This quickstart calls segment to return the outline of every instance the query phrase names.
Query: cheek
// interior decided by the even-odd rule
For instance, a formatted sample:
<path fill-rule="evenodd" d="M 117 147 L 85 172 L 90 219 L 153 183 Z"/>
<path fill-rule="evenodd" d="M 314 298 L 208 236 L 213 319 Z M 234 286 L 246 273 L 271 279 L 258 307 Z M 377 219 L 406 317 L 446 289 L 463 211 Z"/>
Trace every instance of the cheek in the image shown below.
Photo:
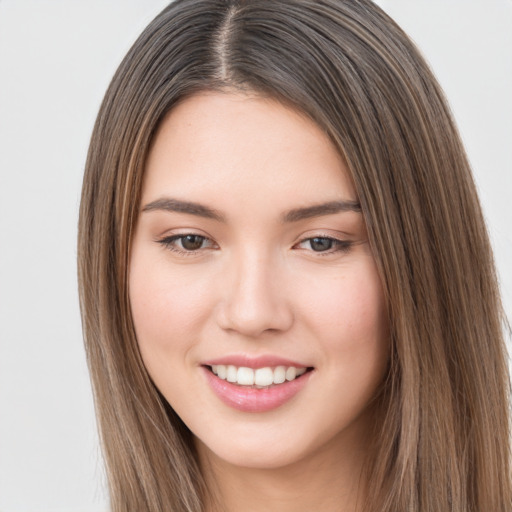
<path fill-rule="evenodd" d="M 134 251 L 130 268 L 129 284 L 130 288 L 130 301 L 135 329 L 140 348 L 143 353 L 154 350 L 174 351 L 184 348 L 192 342 L 204 322 L 204 313 L 208 299 L 202 279 L 193 279 L 185 269 L 174 268 L 172 274 L 164 257 L 157 261 L 148 259 L 145 254 Z"/>
<path fill-rule="evenodd" d="M 342 276 L 332 280 L 322 287 L 308 287 L 315 292 L 308 294 L 308 301 L 304 303 L 304 317 L 307 318 L 309 330 L 315 333 L 324 356 L 330 359 L 325 363 L 340 368 L 348 383 L 352 380 L 367 380 L 370 386 L 381 379 L 386 370 L 389 353 L 389 334 L 386 305 L 382 288 L 373 260 L 369 260 L 353 267 Z"/>
<path fill-rule="evenodd" d="M 302 294 L 307 303 L 306 307 L 310 312 L 310 317 L 321 331 L 330 332 L 338 339 L 353 339 L 354 342 L 378 338 L 387 331 L 387 316 L 383 292 L 380 280 L 372 262 L 366 262 L 360 266 L 350 269 L 345 275 L 331 280 L 322 286 L 314 287 L 309 286 L 308 291 L 314 290 L 314 293 Z"/>

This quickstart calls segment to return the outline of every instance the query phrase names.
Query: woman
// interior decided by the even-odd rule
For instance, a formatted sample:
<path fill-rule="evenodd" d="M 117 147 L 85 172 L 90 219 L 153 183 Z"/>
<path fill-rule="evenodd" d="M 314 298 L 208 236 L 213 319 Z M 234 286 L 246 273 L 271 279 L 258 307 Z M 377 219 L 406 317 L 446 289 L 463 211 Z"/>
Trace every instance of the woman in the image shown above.
<path fill-rule="evenodd" d="M 371 1 L 249 1 L 176 0 L 151 23 L 124 59 L 108 90 L 93 133 L 84 181 L 79 232 L 79 271 L 84 330 L 103 443 L 113 510 L 190 511 L 270 510 L 409 511 L 508 511 L 511 504 L 507 373 L 500 304 L 488 240 L 466 157 L 438 84 L 407 36 Z"/>

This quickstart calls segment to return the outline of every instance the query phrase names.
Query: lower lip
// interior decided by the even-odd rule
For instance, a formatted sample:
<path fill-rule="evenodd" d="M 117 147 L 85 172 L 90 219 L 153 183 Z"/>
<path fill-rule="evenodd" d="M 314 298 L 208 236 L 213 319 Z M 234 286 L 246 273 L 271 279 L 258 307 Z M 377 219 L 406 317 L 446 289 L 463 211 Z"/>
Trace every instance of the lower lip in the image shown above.
<path fill-rule="evenodd" d="M 274 385 L 268 388 L 259 389 L 237 385 L 221 379 L 216 376 L 207 368 L 203 367 L 208 383 L 218 397 L 227 405 L 240 411 L 257 413 L 270 411 L 279 407 L 290 401 L 293 397 L 299 393 L 308 381 L 312 372 L 309 371 L 292 381 L 288 381 L 282 384 Z"/>

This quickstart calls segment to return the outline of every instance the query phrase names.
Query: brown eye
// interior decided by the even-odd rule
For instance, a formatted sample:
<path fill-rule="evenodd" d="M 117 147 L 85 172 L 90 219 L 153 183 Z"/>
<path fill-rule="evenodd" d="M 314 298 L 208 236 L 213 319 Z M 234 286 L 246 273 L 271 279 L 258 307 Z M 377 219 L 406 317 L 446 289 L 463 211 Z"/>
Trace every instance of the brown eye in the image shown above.
<path fill-rule="evenodd" d="M 199 253 L 207 249 L 217 248 L 216 247 L 212 240 L 207 237 L 193 233 L 174 235 L 158 240 L 158 243 L 167 249 L 183 255 L 190 255 L 194 253 Z"/>
<path fill-rule="evenodd" d="M 180 237 L 182 248 L 188 251 L 195 251 L 199 249 L 203 246 L 206 237 L 190 234 Z"/>

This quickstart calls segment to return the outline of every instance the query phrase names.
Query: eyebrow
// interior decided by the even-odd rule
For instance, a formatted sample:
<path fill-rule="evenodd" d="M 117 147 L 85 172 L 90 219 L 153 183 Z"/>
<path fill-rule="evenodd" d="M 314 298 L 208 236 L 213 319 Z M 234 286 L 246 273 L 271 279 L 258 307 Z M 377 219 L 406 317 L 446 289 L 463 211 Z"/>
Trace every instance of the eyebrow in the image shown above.
<path fill-rule="evenodd" d="M 145 212 L 159 210 L 182 213 L 188 214 L 211 219 L 216 220 L 221 222 L 225 222 L 225 217 L 218 211 L 202 204 L 170 198 L 162 198 L 151 202 L 144 206 L 141 211 Z"/>
<path fill-rule="evenodd" d="M 160 198 L 145 205 L 142 209 L 143 212 L 155 211 L 160 210 L 188 214 L 215 220 L 221 222 L 226 222 L 225 216 L 219 211 L 202 204 L 194 202 L 180 200 L 172 198 Z M 361 212 L 361 205 L 356 201 L 338 200 L 290 210 L 283 215 L 281 220 L 285 223 L 292 223 L 311 218 L 345 212 Z"/>
<path fill-rule="evenodd" d="M 339 201 L 333 201 L 302 208 L 292 209 L 283 215 L 283 222 L 288 223 L 296 222 L 307 219 L 321 216 L 330 215 L 342 212 L 354 212 L 361 213 L 361 205 L 356 201 L 349 201 L 341 200 Z"/>

